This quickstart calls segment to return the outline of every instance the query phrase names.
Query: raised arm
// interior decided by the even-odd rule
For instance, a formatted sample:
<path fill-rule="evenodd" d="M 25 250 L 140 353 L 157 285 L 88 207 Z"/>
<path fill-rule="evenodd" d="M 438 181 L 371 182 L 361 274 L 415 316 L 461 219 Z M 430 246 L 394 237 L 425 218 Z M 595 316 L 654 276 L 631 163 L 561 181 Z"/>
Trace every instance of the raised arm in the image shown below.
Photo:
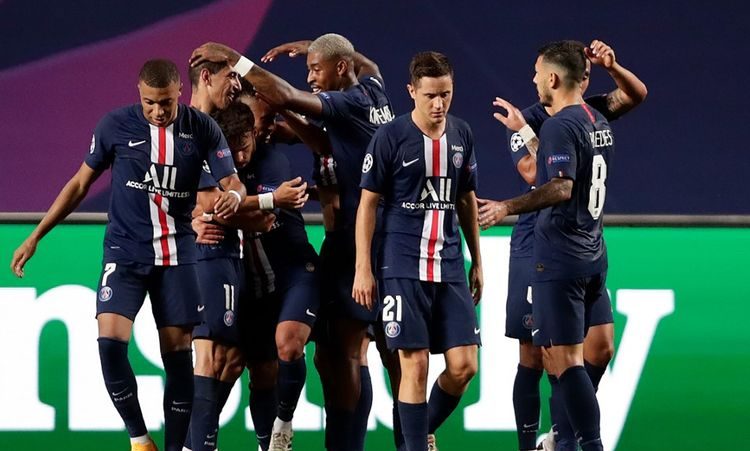
<path fill-rule="evenodd" d="M 528 154 L 519 160 L 516 166 L 519 173 L 527 184 L 532 186 L 535 185 L 536 175 L 536 159 L 539 142 L 538 138 L 535 133 L 527 123 L 521 111 L 508 101 L 497 96 L 493 102 L 493 105 L 501 108 L 506 109 L 507 115 L 504 115 L 500 112 L 493 113 L 493 117 L 500 122 L 507 128 L 517 133 L 521 143 L 517 144 L 527 147 Z"/>
<path fill-rule="evenodd" d="M 309 46 L 313 42 L 310 40 L 301 40 L 282 44 L 271 49 L 260 59 L 265 63 L 270 62 L 280 55 L 285 54 L 292 58 L 302 55 L 307 55 Z M 379 68 L 376 63 L 369 59 L 361 53 L 355 52 L 353 59 L 355 75 L 358 79 L 367 76 L 376 76 L 382 79 Z"/>
<path fill-rule="evenodd" d="M 84 162 L 75 175 L 65 185 L 41 221 L 28 237 L 16 250 L 13 255 L 10 266 L 12 271 L 19 277 L 23 277 L 25 264 L 34 254 L 39 241 L 51 230 L 71 213 L 85 197 L 90 187 L 102 172 L 93 169 Z"/>
<path fill-rule="evenodd" d="M 288 110 L 284 110 L 279 113 L 284 118 L 287 125 L 301 141 L 315 153 L 322 155 L 330 155 L 332 150 L 328 134 L 321 128 L 311 123 L 305 118 L 300 115 Z"/>
<path fill-rule="evenodd" d="M 585 49 L 586 56 L 588 57 L 592 64 L 603 67 L 609 74 L 617 85 L 616 89 L 607 94 L 606 99 L 607 110 L 612 117 L 619 117 L 632 109 L 644 101 L 648 93 L 646 85 L 633 73 L 621 65 L 616 60 L 615 53 L 613 49 L 605 43 L 599 40 L 593 40 L 589 47 Z"/>

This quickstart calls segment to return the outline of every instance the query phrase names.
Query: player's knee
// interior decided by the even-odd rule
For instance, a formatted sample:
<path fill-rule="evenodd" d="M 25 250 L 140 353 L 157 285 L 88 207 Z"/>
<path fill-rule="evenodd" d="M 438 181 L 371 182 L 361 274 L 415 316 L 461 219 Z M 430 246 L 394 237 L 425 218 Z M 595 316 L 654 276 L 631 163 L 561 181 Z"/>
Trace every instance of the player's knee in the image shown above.
<path fill-rule="evenodd" d="M 304 354 L 304 343 L 300 337 L 290 337 L 287 339 L 277 343 L 277 351 L 280 359 L 286 361 L 293 361 L 301 358 Z"/>
<path fill-rule="evenodd" d="M 614 343 L 609 340 L 603 340 L 591 345 L 590 348 L 585 350 L 585 360 L 597 366 L 603 367 L 608 365 L 614 355 Z"/>
<path fill-rule="evenodd" d="M 464 386 L 469 384 L 470 380 L 478 373 L 478 363 L 474 360 L 466 359 L 445 369 L 448 375 L 457 385 Z"/>

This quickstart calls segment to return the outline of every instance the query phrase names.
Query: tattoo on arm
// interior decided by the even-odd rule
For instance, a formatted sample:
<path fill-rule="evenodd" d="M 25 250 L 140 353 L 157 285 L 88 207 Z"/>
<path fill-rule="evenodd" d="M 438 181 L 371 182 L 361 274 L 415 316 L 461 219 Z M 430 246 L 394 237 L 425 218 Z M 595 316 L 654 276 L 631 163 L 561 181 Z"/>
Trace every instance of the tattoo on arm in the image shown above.
<path fill-rule="evenodd" d="M 632 104 L 622 97 L 625 95 L 620 89 L 615 89 L 615 90 L 606 95 L 606 106 L 608 111 L 611 115 L 616 117 L 621 115 L 628 111 L 632 108 Z"/>
<path fill-rule="evenodd" d="M 539 210 L 568 200 L 572 194 L 573 180 L 562 178 L 554 178 L 540 187 L 534 190 L 510 200 L 506 201 L 508 209 L 508 214 L 514 215 Z"/>

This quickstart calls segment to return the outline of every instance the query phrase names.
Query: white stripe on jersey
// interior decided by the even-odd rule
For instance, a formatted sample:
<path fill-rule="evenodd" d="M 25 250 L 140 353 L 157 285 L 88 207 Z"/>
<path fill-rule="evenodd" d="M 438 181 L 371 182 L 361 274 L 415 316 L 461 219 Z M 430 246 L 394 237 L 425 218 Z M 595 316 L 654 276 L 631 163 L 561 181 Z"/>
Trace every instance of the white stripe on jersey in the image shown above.
<path fill-rule="evenodd" d="M 148 195 L 150 200 L 149 204 L 150 216 L 153 232 L 153 237 L 152 241 L 155 257 L 154 265 L 163 265 L 163 256 L 161 244 L 161 232 L 162 234 L 161 225 L 159 219 L 159 208 L 156 202 L 155 193 L 149 193 Z"/>
<path fill-rule="evenodd" d="M 425 210 L 420 246 L 419 279 L 425 281 L 438 282 L 442 281 L 441 272 L 441 260 L 440 251 L 442 250 L 445 238 L 444 228 L 445 220 L 445 210 Z M 425 172 L 425 178 L 447 176 L 447 138 L 445 134 L 439 140 L 438 152 L 435 156 L 434 141 L 427 136 L 423 136 L 424 144 Z"/>

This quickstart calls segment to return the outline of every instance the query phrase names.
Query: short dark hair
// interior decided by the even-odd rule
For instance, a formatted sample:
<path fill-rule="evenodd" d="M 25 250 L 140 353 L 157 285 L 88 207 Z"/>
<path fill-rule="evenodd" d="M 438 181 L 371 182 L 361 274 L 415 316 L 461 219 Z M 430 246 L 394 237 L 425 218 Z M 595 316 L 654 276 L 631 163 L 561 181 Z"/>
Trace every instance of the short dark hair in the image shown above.
<path fill-rule="evenodd" d="M 254 127 L 255 119 L 250 107 L 241 102 L 232 102 L 229 106 L 224 109 L 219 110 L 214 113 L 213 117 L 217 122 L 230 146 L 235 143 L 239 142 L 245 133 L 252 131 Z"/>
<path fill-rule="evenodd" d="M 228 67 L 228 62 L 217 62 L 205 61 L 200 64 L 190 67 L 188 73 L 192 88 L 193 87 L 197 87 L 200 77 L 201 70 L 205 68 L 212 75 L 217 73 L 226 67 Z"/>
<path fill-rule="evenodd" d="M 436 78 L 448 75 L 452 78 L 454 74 L 452 66 L 447 56 L 441 53 L 433 51 L 424 51 L 416 54 L 412 59 L 409 67 L 410 73 L 410 83 L 415 86 L 418 80 L 424 77 Z"/>
<path fill-rule="evenodd" d="M 153 59 L 145 62 L 142 67 L 139 74 L 139 80 L 144 82 L 147 85 L 154 88 L 165 88 L 174 82 L 180 83 L 180 75 L 175 63 L 167 59 Z"/>
<path fill-rule="evenodd" d="M 564 84 L 569 88 L 583 81 L 586 68 L 586 57 L 584 51 L 585 46 L 582 42 L 573 40 L 564 40 L 549 43 L 539 49 L 538 53 L 545 62 L 553 64 L 563 69 L 565 72 L 561 77 Z"/>

